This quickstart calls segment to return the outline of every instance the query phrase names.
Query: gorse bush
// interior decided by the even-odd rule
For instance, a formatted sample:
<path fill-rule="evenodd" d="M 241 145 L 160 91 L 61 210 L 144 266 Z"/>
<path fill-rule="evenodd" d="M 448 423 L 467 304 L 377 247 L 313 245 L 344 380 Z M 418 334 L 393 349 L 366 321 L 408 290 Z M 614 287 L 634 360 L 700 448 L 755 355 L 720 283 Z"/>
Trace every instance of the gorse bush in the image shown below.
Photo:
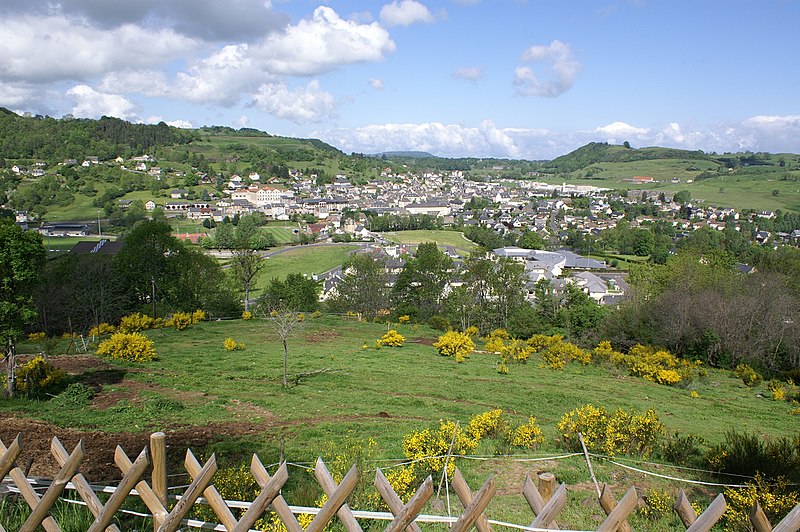
<path fill-rule="evenodd" d="M 171 315 L 163 324 L 167 327 L 174 327 L 177 331 L 182 331 L 189 327 L 193 323 L 191 314 L 184 312 L 176 312 Z"/>
<path fill-rule="evenodd" d="M 610 414 L 604 407 L 596 407 L 590 403 L 563 415 L 557 427 L 561 435 L 562 444 L 569 450 L 580 452 L 581 448 L 578 433 L 582 433 L 587 449 L 613 456 L 617 454 L 630 454 L 646 457 L 653 452 L 660 436 L 666 432 L 655 411 L 651 409 L 640 415 L 633 410 L 627 411 L 620 408 Z"/>
<path fill-rule="evenodd" d="M 163 323 L 161 319 L 155 319 L 145 314 L 137 313 L 133 313 L 122 318 L 118 328 L 121 333 L 133 333 L 156 328 L 160 328 Z"/>
<path fill-rule="evenodd" d="M 727 504 L 727 508 L 722 518 L 726 530 L 736 530 L 747 531 L 752 530 L 749 519 L 750 512 L 757 500 L 771 523 L 777 523 L 791 511 L 800 501 L 800 494 L 791 488 L 785 477 L 780 477 L 768 479 L 758 472 L 753 479 L 745 482 L 746 488 L 724 488 L 724 494 Z"/>
<path fill-rule="evenodd" d="M 750 366 L 746 364 L 738 364 L 735 369 L 734 372 L 737 377 L 741 379 L 746 386 L 751 387 L 758 385 L 762 381 L 762 376 L 758 373 Z"/>
<path fill-rule="evenodd" d="M 531 416 L 529 419 L 528 423 L 516 427 L 510 435 L 510 444 L 515 447 L 530 449 L 534 449 L 544 442 L 544 437 L 542 433 L 541 428 L 537 426 L 535 417 Z"/>
<path fill-rule="evenodd" d="M 455 331 L 449 331 L 438 338 L 437 342 L 433 344 L 441 356 L 446 356 L 453 357 L 459 363 L 464 362 L 469 355 L 474 351 L 475 345 L 472 339 L 466 334 Z"/>
<path fill-rule="evenodd" d="M 47 360 L 43 356 L 39 355 L 19 367 L 16 372 L 16 391 L 29 399 L 41 399 L 46 397 L 49 392 L 51 392 L 61 384 L 66 377 L 66 373 L 62 370 L 56 368 Z"/>
<path fill-rule="evenodd" d="M 145 362 L 155 360 L 156 354 L 153 342 L 143 334 L 137 332 L 131 333 L 119 332 L 114 334 L 108 339 L 100 343 L 96 352 L 99 355 L 130 362 Z"/>
<path fill-rule="evenodd" d="M 550 343 L 540 354 L 542 358 L 542 366 L 552 369 L 563 369 L 569 361 L 577 361 L 584 365 L 588 364 L 591 360 L 591 353 L 582 349 L 574 344 L 559 339 Z"/>
<path fill-rule="evenodd" d="M 680 433 L 676 432 L 663 441 L 658 451 L 659 456 L 671 463 L 676 465 L 688 467 L 702 467 L 706 442 L 702 437 L 694 434 L 681 435 Z"/>
<path fill-rule="evenodd" d="M 697 377 L 704 374 L 700 361 L 692 362 L 679 358 L 667 350 L 637 344 L 630 349 L 627 354 L 614 350 L 609 341 L 603 341 L 593 350 L 591 354 L 595 361 L 609 364 L 626 369 L 630 375 L 661 384 L 672 385 L 689 383 Z"/>
<path fill-rule="evenodd" d="M 112 334 L 118 330 L 114 326 L 107 323 L 100 323 L 98 326 L 92 327 L 89 331 L 89 335 L 94 337 L 107 335 Z"/>
<path fill-rule="evenodd" d="M 237 341 L 229 337 L 225 339 L 223 344 L 225 349 L 229 351 L 245 350 L 246 348 L 245 344 Z"/>
<path fill-rule="evenodd" d="M 405 337 L 393 329 L 386 332 L 380 339 L 376 341 L 376 347 L 381 347 L 385 346 L 392 347 L 401 347 L 405 341 Z"/>

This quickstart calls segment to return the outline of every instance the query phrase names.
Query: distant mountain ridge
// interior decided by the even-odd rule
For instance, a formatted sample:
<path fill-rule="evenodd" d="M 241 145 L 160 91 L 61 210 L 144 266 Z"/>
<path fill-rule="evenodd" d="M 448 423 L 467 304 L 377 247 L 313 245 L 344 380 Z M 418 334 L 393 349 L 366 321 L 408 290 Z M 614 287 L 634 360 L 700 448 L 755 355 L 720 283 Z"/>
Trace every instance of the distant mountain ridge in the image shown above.
<path fill-rule="evenodd" d="M 396 157 L 419 158 L 437 158 L 439 157 L 428 152 L 420 151 L 387 151 L 376 154 L 376 156 L 380 157 L 384 156 L 389 157 Z"/>

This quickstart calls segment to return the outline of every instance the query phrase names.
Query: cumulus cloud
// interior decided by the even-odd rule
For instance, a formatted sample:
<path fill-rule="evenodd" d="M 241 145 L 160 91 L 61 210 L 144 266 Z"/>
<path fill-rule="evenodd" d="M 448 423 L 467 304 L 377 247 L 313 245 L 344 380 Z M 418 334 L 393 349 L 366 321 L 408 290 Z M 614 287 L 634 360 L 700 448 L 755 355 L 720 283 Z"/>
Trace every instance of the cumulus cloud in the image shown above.
<path fill-rule="evenodd" d="M 257 46 L 252 47 L 253 57 L 260 66 L 272 73 L 277 74 L 297 76 L 312 76 L 333 70 L 341 65 L 382 60 L 388 54 L 393 52 L 396 46 L 385 29 L 376 22 L 365 24 L 343 19 L 331 7 L 321 6 L 316 8 L 311 19 L 301 20 L 297 25 L 289 26 L 283 33 L 270 36 Z"/>
<path fill-rule="evenodd" d="M 290 120 L 298 124 L 310 122 L 317 122 L 327 117 L 333 112 L 335 105 L 334 97 L 320 88 L 319 80 L 311 80 L 305 88 L 292 90 L 284 83 L 275 83 L 262 85 L 253 99 L 253 104 L 258 108 L 278 118 Z"/>
<path fill-rule="evenodd" d="M 430 23 L 434 21 L 434 16 L 426 6 L 416 0 L 395 0 L 389 4 L 384 5 L 381 9 L 380 14 L 380 19 L 388 26 L 409 26 L 415 23 Z"/>
<path fill-rule="evenodd" d="M 453 71 L 452 76 L 455 79 L 465 80 L 475 82 L 482 80 L 485 76 L 485 68 L 482 66 L 472 66 L 468 67 L 464 67 L 458 68 Z"/>
<path fill-rule="evenodd" d="M 80 84 L 69 89 L 66 94 L 73 102 L 72 114 L 77 117 L 86 118 L 98 118 L 102 116 L 111 116 L 131 121 L 137 121 L 136 105 L 122 95 L 100 92 L 86 85 Z"/>
<path fill-rule="evenodd" d="M 54 16 L 41 18 L 28 15 L 16 17 L 0 17 L 0 70 L 6 80 L 24 80 L 30 82 L 46 82 L 64 80 L 82 80 L 125 67 L 133 69 L 146 68 L 178 58 L 194 49 L 197 44 L 194 40 L 181 35 L 170 29 L 148 29 L 131 24 L 127 24 L 108 30 L 97 28 L 83 21 Z"/>
<path fill-rule="evenodd" d="M 639 141 L 646 139 L 650 129 L 636 127 L 621 121 L 616 121 L 607 125 L 599 127 L 595 130 L 604 141 L 614 144 L 620 144 L 626 141 L 634 140 Z"/>
<path fill-rule="evenodd" d="M 569 44 L 554 39 L 549 45 L 538 45 L 532 46 L 523 52 L 521 59 L 526 62 L 543 63 L 550 75 L 545 78 L 538 74 L 529 66 L 520 66 L 515 69 L 514 83 L 517 87 L 517 93 L 526 96 L 555 97 L 559 96 L 570 89 L 583 68 L 582 64 L 576 59 Z"/>
<path fill-rule="evenodd" d="M 371 88 L 377 91 L 383 90 L 384 88 L 384 83 L 383 79 L 377 78 L 370 78 L 369 80 L 369 84 Z"/>

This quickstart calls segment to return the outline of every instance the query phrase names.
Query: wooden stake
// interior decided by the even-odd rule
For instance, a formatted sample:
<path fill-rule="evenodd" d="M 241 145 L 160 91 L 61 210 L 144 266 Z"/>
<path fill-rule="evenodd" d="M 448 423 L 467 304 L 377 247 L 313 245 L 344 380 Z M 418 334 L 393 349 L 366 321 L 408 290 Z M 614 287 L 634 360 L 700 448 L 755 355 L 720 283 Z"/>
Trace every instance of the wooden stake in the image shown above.
<path fill-rule="evenodd" d="M 598 499 L 602 496 L 600 487 L 594 473 L 592 465 L 589 456 L 588 451 L 583 438 L 582 433 L 578 432 L 579 439 L 586 459 L 590 474 L 595 486 L 598 498 Z"/>

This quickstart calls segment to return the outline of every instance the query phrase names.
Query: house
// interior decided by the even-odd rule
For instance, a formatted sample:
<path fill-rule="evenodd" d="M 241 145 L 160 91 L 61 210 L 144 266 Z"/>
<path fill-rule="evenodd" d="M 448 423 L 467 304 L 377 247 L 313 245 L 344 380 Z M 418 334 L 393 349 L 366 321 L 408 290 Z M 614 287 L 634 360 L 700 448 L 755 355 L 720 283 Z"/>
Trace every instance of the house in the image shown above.
<path fill-rule="evenodd" d="M 156 206 L 157 206 L 155 202 L 153 200 L 149 200 L 149 201 L 145 203 L 145 206 L 146 210 L 151 211 L 155 210 Z"/>
<path fill-rule="evenodd" d="M 38 229 L 39 233 L 45 236 L 56 237 L 79 236 L 86 236 L 90 234 L 90 228 L 88 224 L 73 222 L 60 222 L 58 223 L 52 223 L 44 224 Z"/>
<path fill-rule="evenodd" d="M 185 189 L 173 189 L 170 194 L 171 199 L 180 199 L 188 197 L 189 193 L 189 191 Z"/>

